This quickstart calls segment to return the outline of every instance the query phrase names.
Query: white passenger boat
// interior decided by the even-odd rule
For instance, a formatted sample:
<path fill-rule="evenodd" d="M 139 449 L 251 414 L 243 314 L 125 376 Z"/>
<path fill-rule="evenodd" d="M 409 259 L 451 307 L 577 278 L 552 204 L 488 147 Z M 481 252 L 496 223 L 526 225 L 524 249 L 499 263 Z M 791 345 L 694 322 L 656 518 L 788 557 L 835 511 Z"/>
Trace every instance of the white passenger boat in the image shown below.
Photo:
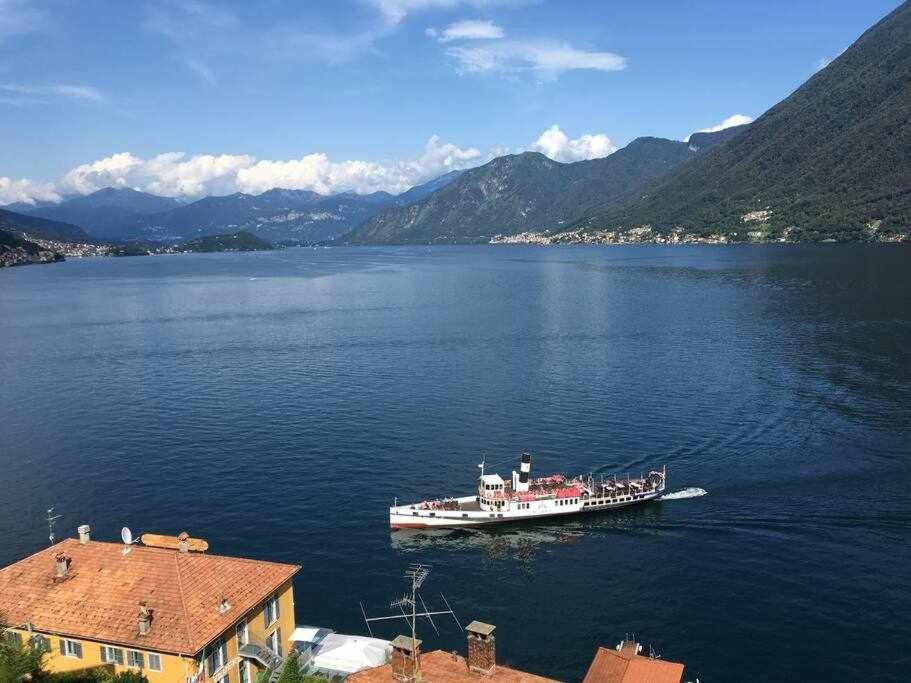
<path fill-rule="evenodd" d="M 513 470 L 511 480 L 505 480 L 497 474 L 487 474 L 481 462 L 476 495 L 430 500 L 404 505 L 395 505 L 389 508 L 390 528 L 463 527 L 569 515 L 607 510 L 643 503 L 656 498 L 664 492 L 666 483 L 666 468 L 651 471 L 637 478 L 596 475 L 569 477 L 560 474 L 531 478 L 531 454 L 522 453 L 519 472 Z"/>

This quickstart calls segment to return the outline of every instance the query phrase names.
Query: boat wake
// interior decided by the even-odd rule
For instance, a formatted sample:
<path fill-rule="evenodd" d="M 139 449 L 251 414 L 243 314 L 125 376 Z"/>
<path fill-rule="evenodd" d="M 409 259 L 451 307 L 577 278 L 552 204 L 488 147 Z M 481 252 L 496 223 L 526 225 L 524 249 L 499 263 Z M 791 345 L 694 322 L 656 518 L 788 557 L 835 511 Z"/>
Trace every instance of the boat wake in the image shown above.
<path fill-rule="evenodd" d="M 707 491 L 704 489 L 696 487 L 690 487 L 677 491 L 661 496 L 660 500 L 675 500 L 692 498 L 706 495 Z"/>

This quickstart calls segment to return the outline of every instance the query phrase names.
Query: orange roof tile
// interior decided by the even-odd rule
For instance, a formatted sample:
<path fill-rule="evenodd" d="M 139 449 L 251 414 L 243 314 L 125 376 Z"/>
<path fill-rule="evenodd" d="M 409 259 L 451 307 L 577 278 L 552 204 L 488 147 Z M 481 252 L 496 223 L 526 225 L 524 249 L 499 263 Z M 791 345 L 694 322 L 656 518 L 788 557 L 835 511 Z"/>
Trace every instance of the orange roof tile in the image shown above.
<path fill-rule="evenodd" d="M 582 683 L 680 683 L 684 670 L 683 664 L 637 655 L 630 655 L 606 648 L 600 646 Z"/>
<path fill-rule="evenodd" d="M 295 565 L 139 546 L 133 546 L 126 556 L 120 544 L 91 541 L 84 545 L 74 539 L 66 539 L 0 570 L 0 611 L 11 625 L 30 622 L 36 631 L 173 653 L 195 654 L 293 576 L 301 568 Z M 153 611 L 151 631 L 143 637 L 138 634 L 138 605 L 143 600 Z M 62 552 L 72 559 L 68 578 L 55 581 L 55 555 Z M 221 595 L 227 599 L 231 608 L 221 614 L 217 608 Z"/>
<path fill-rule="evenodd" d="M 430 683 L 443 683 L 474 680 L 498 683 L 553 683 L 554 679 L 546 678 L 498 665 L 492 675 L 483 675 L 469 671 L 466 661 L 463 657 L 439 650 L 421 654 L 421 672 L 424 679 Z M 373 683 L 377 682 L 388 683 L 393 680 L 391 663 L 353 674 L 346 679 L 350 683 Z"/>

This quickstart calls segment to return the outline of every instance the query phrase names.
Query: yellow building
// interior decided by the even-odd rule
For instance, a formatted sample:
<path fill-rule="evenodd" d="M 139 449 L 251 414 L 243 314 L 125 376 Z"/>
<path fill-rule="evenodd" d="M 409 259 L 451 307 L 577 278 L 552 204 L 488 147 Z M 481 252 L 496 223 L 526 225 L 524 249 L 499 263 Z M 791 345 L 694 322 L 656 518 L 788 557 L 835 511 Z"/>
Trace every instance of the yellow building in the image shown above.
<path fill-rule="evenodd" d="M 0 613 L 14 637 L 47 647 L 46 668 L 53 673 L 105 666 L 114 671 L 141 671 L 151 683 L 252 683 L 259 669 L 276 664 L 287 654 L 288 639 L 294 628 L 294 603 L 292 581 L 300 566 L 216 555 L 189 550 L 193 543 L 175 543 L 176 549 L 91 541 L 88 527 L 82 526 L 78 539 L 66 539 L 0 570 Z"/>

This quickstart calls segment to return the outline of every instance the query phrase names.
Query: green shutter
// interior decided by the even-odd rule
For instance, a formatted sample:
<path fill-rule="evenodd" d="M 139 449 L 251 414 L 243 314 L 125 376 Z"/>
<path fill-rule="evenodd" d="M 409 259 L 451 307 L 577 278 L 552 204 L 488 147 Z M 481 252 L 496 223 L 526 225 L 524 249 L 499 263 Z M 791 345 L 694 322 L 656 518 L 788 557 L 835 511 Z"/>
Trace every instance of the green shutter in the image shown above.
<path fill-rule="evenodd" d="M 59 651 L 62 656 L 66 655 L 65 645 L 65 641 L 63 639 L 59 639 Z"/>
<path fill-rule="evenodd" d="M 77 642 L 74 642 L 75 650 L 76 657 L 80 659 L 83 657 L 83 652 L 81 643 Z"/>

